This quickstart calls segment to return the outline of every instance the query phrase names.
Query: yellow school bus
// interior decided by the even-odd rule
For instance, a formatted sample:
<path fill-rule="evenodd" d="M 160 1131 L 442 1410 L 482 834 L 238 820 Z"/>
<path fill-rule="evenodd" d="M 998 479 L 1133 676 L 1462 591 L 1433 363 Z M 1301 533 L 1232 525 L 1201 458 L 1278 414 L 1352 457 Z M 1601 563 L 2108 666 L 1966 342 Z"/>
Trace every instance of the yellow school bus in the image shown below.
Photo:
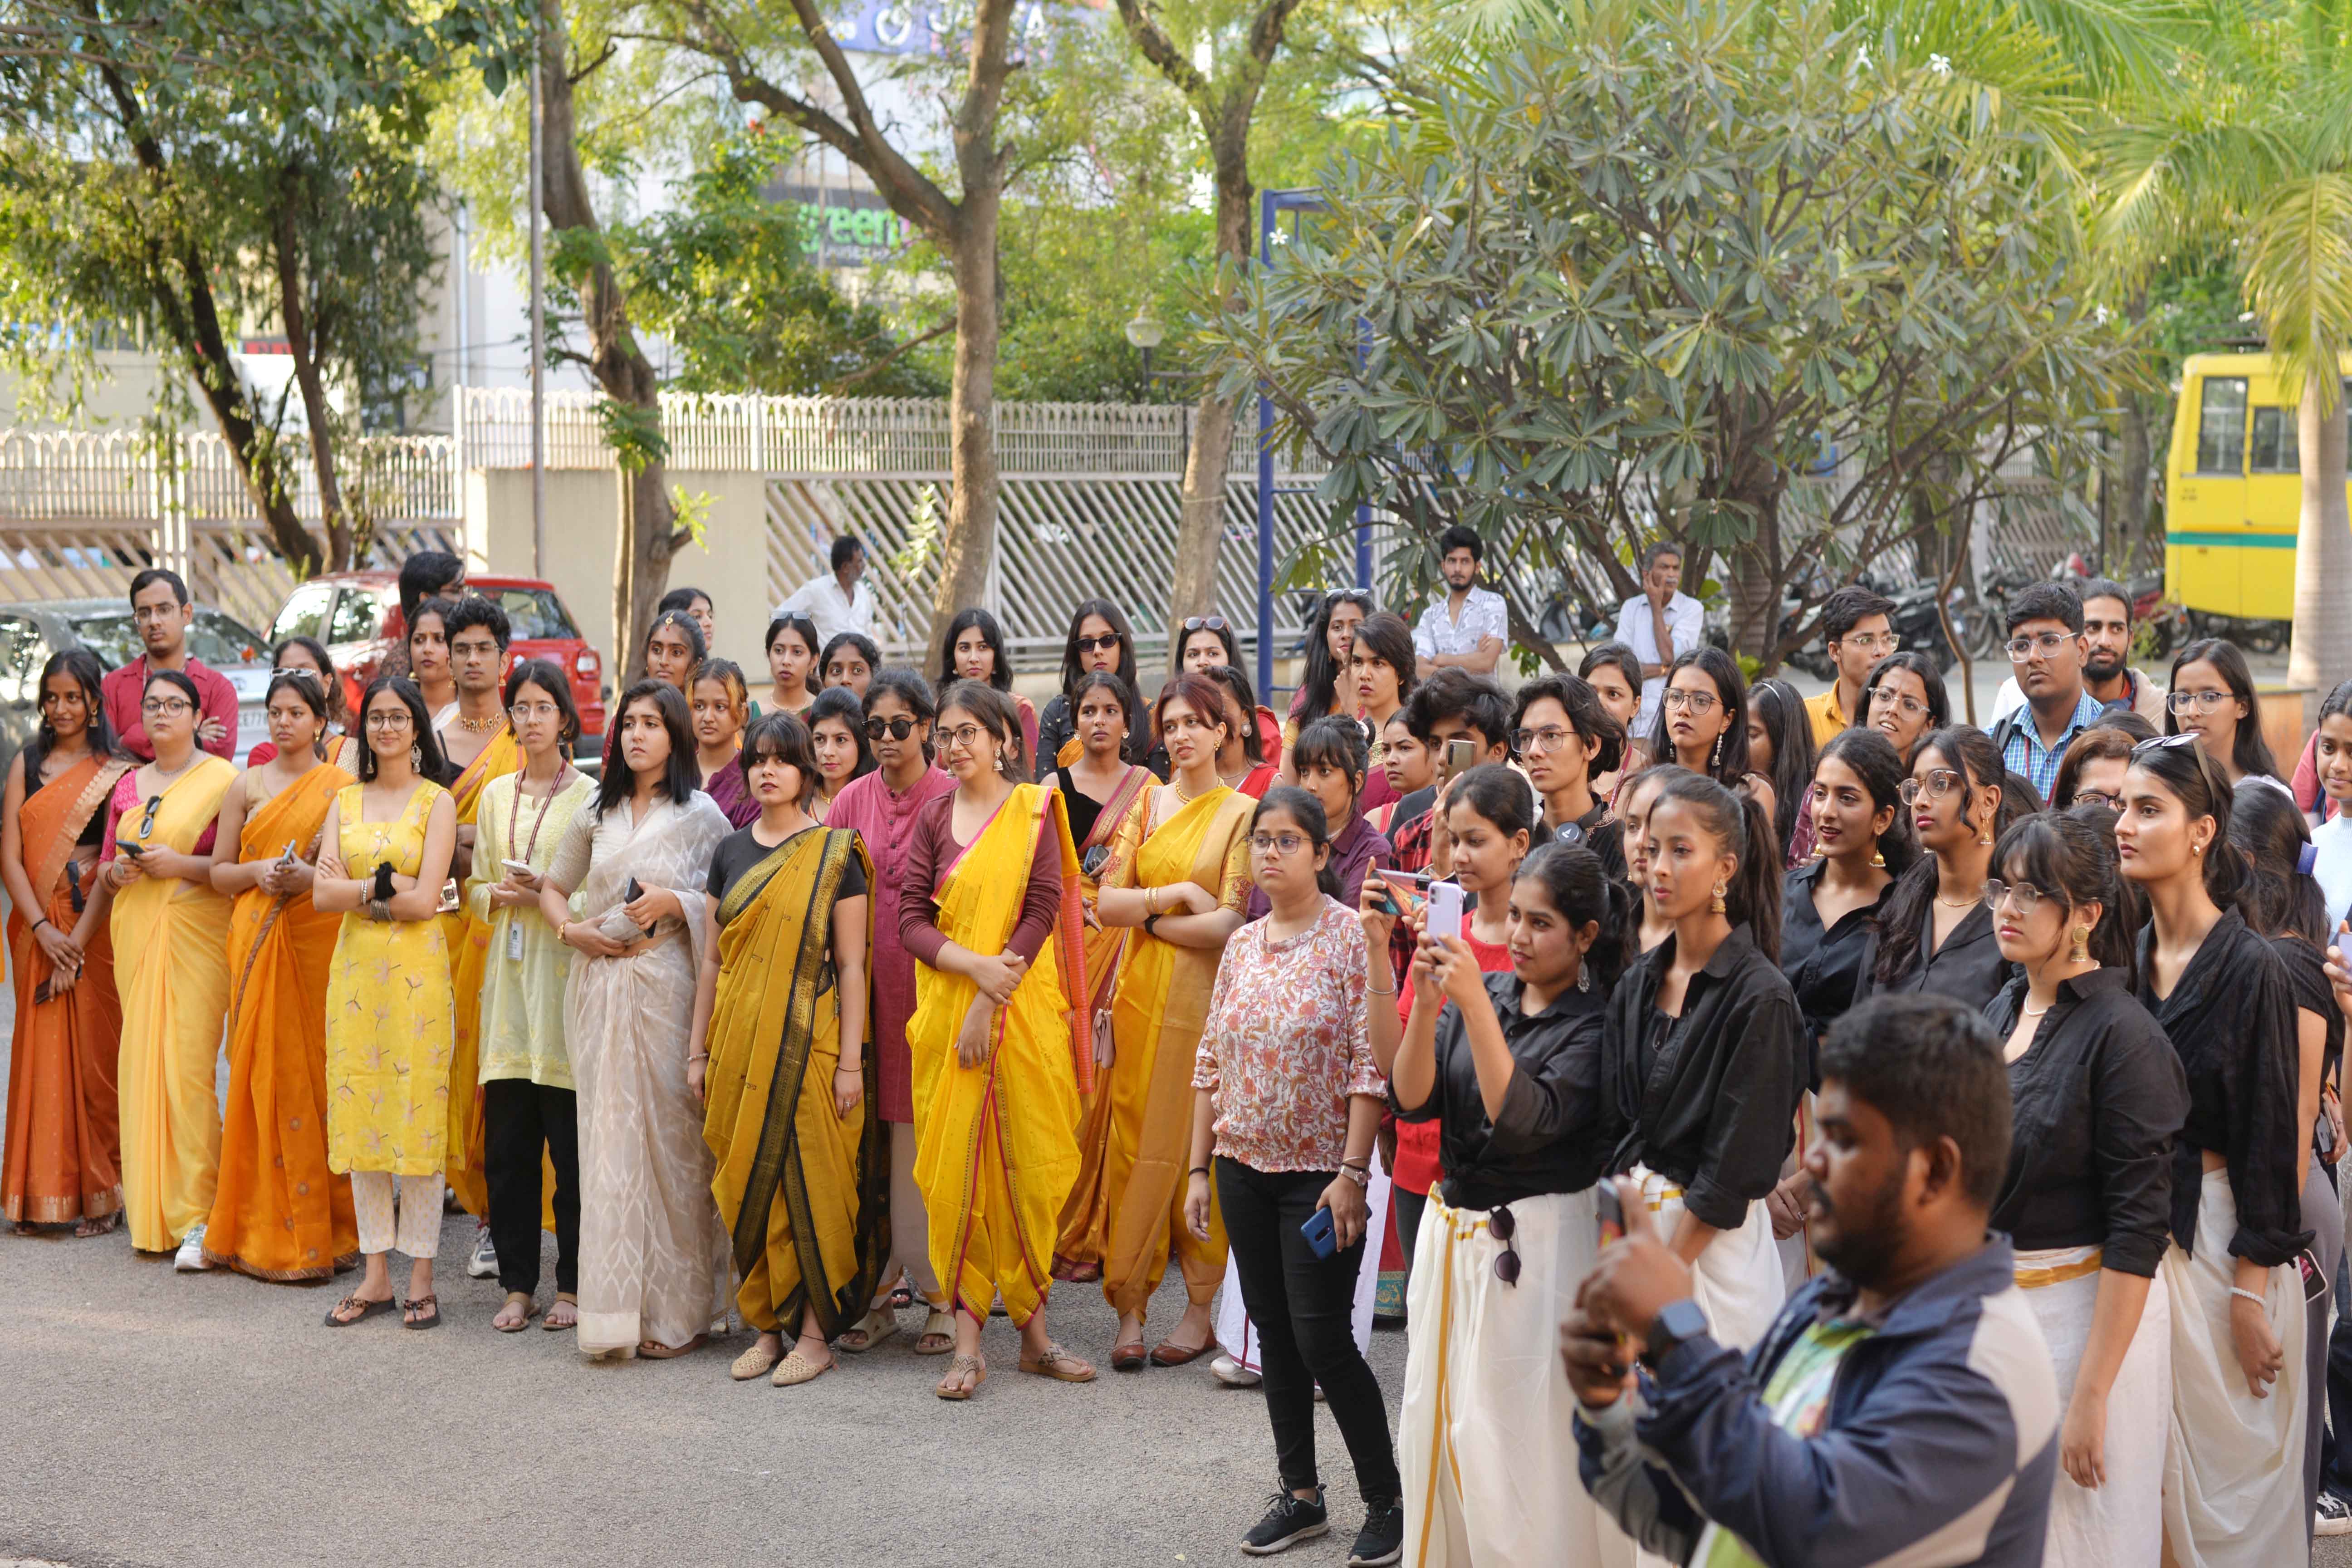
<path fill-rule="evenodd" d="M 2195 354 L 2185 361 L 2169 453 L 2166 530 L 2167 595 L 2191 610 L 2245 619 L 2292 618 L 2300 488 L 2296 398 L 2283 388 L 2267 353 Z"/>

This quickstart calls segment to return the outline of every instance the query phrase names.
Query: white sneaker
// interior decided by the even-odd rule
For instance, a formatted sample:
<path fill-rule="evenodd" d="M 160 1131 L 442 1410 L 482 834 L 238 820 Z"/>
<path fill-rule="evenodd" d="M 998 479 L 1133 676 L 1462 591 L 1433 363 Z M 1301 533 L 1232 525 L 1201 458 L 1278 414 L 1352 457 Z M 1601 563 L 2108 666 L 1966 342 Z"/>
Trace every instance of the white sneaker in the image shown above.
<path fill-rule="evenodd" d="M 1229 1355 L 1221 1353 L 1213 1360 L 1211 1370 L 1218 1383 L 1230 1387 L 1243 1388 L 1258 1386 L 1262 1382 L 1262 1374 L 1242 1365 Z"/>
<path fill-rule="evenodd" d="M 174 1258 L 174 1267 L 177 1271 L 187 1272 L 209 1271 L 214 1266 L 205 1258 L 203 1251 L 205 1226 L 200 1223 L 191 1228 L 182 1239 Z"/>
<path fill-rule="evenodd" d="M 467 1263 L 466 1271 L 469 1278 L 485 1279 L 496 1277 L 499 1269 L 491 1235 L 485 1224 L 478 1228 L 478 1241 Z"/>

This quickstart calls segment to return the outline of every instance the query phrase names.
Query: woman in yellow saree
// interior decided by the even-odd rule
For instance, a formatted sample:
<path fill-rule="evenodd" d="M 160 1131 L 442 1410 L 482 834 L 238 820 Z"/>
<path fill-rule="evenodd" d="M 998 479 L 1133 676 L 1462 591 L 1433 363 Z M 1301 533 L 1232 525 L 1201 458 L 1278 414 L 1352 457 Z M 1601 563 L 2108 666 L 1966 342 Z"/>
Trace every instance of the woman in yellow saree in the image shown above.
<path fill-rule="evenodd" d="M 808 731 L 796 716 L 771 713 L 753 722 L 735 765 L 761 815 L 720 841 L 713 854 L 687 1079 L 707 1106 L 702 1133 L 715 1159 L 712 1194 L 730 1237 L 740 1309 L 759 1337 L 731 1368 L 738 1382 L 770 1373 L 776 1387 L 809 1383 L 836 1364 L 830 1342 L 867 1309 L 885 1252 L 888 1171 L 868 1044 L 866 970 L 872 864 L 854 831 L 824 829 L 809 814 L 820 778 Z M 788 1356 L 781 1336 L 788 1322 L 799 1338 Z"/>
<path fill-rule="evenodd" d="M 1186 1311 L 1148 1358 L 1161 1366 L 1181 1366 L 1202 1355 L 1213 1342 L 1210 1309 L 1226 1266 L 1227 1249 L 1221 1219 L 1213 1206 L 1207 1238 L 1195 1236 L 1182 1220 L 1192 1100 L 1190 1074 L 1225 940 L 1242 924 L 1249 889 L 1247 826 L 1257 802 L 1220 782 L 1216 762 L 1231 721 L 1222 689 L 1205 674 L 1188 672 L 1171 680 L 1160 694 L 1154 722 L 1171 759 L 1172 782 L 1152 791 L 1143 810 L 1130 816 L 1114 850 L 1096 910 L 1105 927 L 1139 927 L 1126 953 L 1111 1012 L 1117 1047 L 1104 1090 L 1111 1123 L 1097 1184 L 1083 1200 L 1108 1219 L 1103 1292 L 1120 1316 L 1111 1363 L 1115 1370 L 1140 1371 L 1147 1358 L 1143 1337 L 1146 1304 L 1159 1287 L 1172 1253 L 1185 1275 Z"/>
<path fill-rule="evenodd" d="M 974 681 L 960 681 L 942 693 L 936 733 L 956 791 L 924 806 L 916 819 L 900 913 L 900 937 L 916 960 L 918 1007 L 907 1028 L 915 1073 L 916 1174 L 929 1219 L 930 1259 L 953 1301 L 957 1352 L 935 1392 L 943 1399 L 967 1400 L 987 1378 L 981 1331 L 998 1296 L 1021 1332 L 1020 1371 L 1065 1382 L 1091 1382 L 1095 1368 L 1050 1341 L 1044 1312 L 1058 1217 L 1076 1174 L 1079 1095 L 1093 1087 L 1076 859 L 1059 793 L 1012 781 L 1027 775 L 1019 713 L 1008 696 Z"/>
<path fill-rule="evenodd" d="M 319 1280 L 359 1261 L 358 1234 L 349 1178 L 329 1171 L 327 1157 L 325 1055 L 326 991 L 341 920 L 317 910 L 310 895 L 326 815 L 337 791 L 353 782 L 352 774 L 321 761 L 327 710 L 325 689 L 310 670 L 291 668 L 272 678 L 266 701 L 274 757 L 231 784 L 219 812 L 219 835 L 226 847 L 215 854 L 210 878 L 214 889 L 235 900 L 228 939 L 230 1082 L 222 1133 L 219 1184 L 205 1231 L 205 1261 L 273 1281 Z"/>
<path fill-rule="evenodd" d="M 110 1232 L 121 1210 L 115 1075 L 121 1021 L 108 929 L 108 895 L 96 877 L 109 798 L 133 762 L 117 753 L 101 703 L 102 667 L 89 651 L 77 647 L 51 656 L 41 675 L 38 731 L 10 764 L 0 815 L 0 874 L 10 898 L 7 935 L 16 990 L 15 1027 L 10 1058 L 5 1157 L 0 1155 L 0 1213 L 20 1228 L 72 1224 L 82 1237 Z"/>
<path fill-rule="evenodd" d="M 156 669 L 148 674 L 141 714 L 156 759 L 123 776 L 110 804 L 104 872 L 113 890 L 110 928 L 123 1024 L 118 1071 L 125 1209 L 134 1248 L 155 1253 L 179 1246 L 178 1268 L 201 1269 L 204 1226 L 215 1195 L 221 1124 L 215 1075 L 228 992 L 226 949 L 231 901 L 213 889 L 209 877 L 215 816 L 236 767 L 194 745 L 202 702 L 193 680 L 178 670 Z"/>

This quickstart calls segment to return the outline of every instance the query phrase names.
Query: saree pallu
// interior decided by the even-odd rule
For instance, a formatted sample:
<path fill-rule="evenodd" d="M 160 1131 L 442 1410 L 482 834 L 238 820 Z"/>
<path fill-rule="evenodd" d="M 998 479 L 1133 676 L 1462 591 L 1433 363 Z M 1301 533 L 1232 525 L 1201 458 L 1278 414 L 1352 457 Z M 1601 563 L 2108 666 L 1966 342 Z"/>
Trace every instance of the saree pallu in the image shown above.
<path fill-rule="evenodd" d="M 0 1155 L 0 1212 L 11 1223 L 49 1225 L 105 1218 L 122 1208 L 115 1073 L 121 1023 L 109 930 L 103 921 L 92 931 L 80 977 L 67 993 L 44 1002 L 34 998 L 55 972 L 22 910 L 11 909 L 5 927 L 15 984 L 15 1026 L 11 1050 L 5 1155 Z M 84 827 L 101 810 L 129 762 L 89 758 L 65 772 L 26 798 L 18 817 L 26 874 L 46 919 L 63 931 L 74 930 L 76 885 L 65 873 Z M 91 886 L 92 861 L 76 871 L 85 900 Z"/>
<path fill-rule="evenodd" d="M 962 1066 L 955 1042 L 976 990 L 969 980 L 917 963 L 918 1007 L 907 1028 L 915 1073 L 916 1177 L 925 1203 L 930 1256 L 939 1279 L 961 1311 L 984 1322 L 998 1294 L 1016 1325 L 1024 1324 L 1046 1300 L 1057 1218 L 1077 1173 L 1078 1095 L 1091 1081 L 1091 1047 L 1078 927 L 1076 858 L 1058 792 L 1018 784 L 974 841 L 944 874 L 935 892 L 938 928 L 948 939 L 979 954 L 1001 954 L 1017 924 L 1041 831 L 1055 835 L 1064 868 L 1064 906 L 1054 934 L 994 1020 L 989 1055 L 976 1067 Z"/>
<path fill-rule="evenodd" d="M 2163 1531 L 2162 1486 L 2171 1401 L 2170 1301 L 2161 1270 L 2150 1282 L 2141 1317 L 2107 1395 L 2104 1444 L 2105 1484 L 2086 1490 L 2058 1468 L 2053 1479 L 2043 1560 L 2046 1568 L 2107 1568 L 2111 1565 L 2154 1565 L 2160 1560 Z M 2053 1366 L 2057 1404 L 2062 1415 L 2073 1396 L 2093 1322 L 2102 1274 L 2102 1248 L 2093 1246 L 2016 1253 L 2013 1276 L 2043 1335 Z"/>
<path fill-rule="evenodd" d="M 309 894 L 282 899 L 255 888 L 235 900 L 227 944 L 231 987 L 228 1031 L 231 1077 L 223 1126 L 218 1187 L 206 1226 L 204 1251 L 207 1260 L 263 1279 L 286 1281 L 324 1279 L 358 1259 L 358 1234 L 349 1178 L 329 1171 L 327 1157 L 325 1048 L 326 991 L 341 917 L 318 912 Z M 271 860 L 291 841 L 306 858 L 316 858 L 326 813 L 336 793 L 354 781 L 340 769 L 319 765 L 247 816 L 236 855 L 245 863 Z"/>
<path fill-rule="evenodd" d="M 1138 931 L 1129 946 L 1112 1008 L 1116 1050 L 1103 1097 L 1109 1101 L 1110 1124 L 1100 1184 L 1086 1201 L 1107 1211 L 1108 1240 L 1103 1279 L 1104 1296 L 1117 1310 L 1141 1320 L 1173 1254 L 1183 1273 L 1190 1304 L 1207 1306 L 1225 1272 L 1228 1252 L 1221 1215 L 1213 1198 L 1208 1240 L 1194 1237 L 1181 1217 L 1194 1101 L 1191 1078 L 1222 951 L 1183 947 Z M 1241 792 L 1219 787 L 1185 804 L 1143 838 L 1134 855 L 1131 886 L 1150 888 L 1192 881 L 1240 908 L 1248 886 L 1232 874 L 1257 801 Z"/>
<path fill-rule="evenodd" d="M 1099 1198 L 1111 1131 L 1111 1098 L 1100 1086 L 1085 1097 L 1077 1139 L 1081 1163 L 1055 1247 L 1052 1272 L 1056 1279 L 1087 1282 L 1098 1278 L 1108 1248 L 1108 1208 Z M 1139 833 L 1123 834 L 1128 816 L 1146 809 L 1146 791 L 1156 780 L 1148 769 L 1132 765 L 1103 804 L 1086 841 L 1076 846 L 1081 866 L 1080 895 L 1086 908 L 1093 908 L 1101 885 L 1125 876 L 1118 845 L 1139 840 Z M 1099 1018 L 1112 1005 L 1121 961 L 1134 928 L 1103 926 L 1087 928 L 1083 938 L 1089 1020 Z M 1102 860 L 1094 875 L 1085 874 L 1086 861 L 1097 850 Z"/>
<path fill-rule="evenodd" d="M 835 906 L 845 873 L 853 863 L 873 873 L 854 832 L 819 829 L 800 834 L 775 849 L 729 891 L 719 910 L 720 967 L 709 1033 L 703 1135 L 717 1165 L 710 1190 L 730 1236 L 739 1285 L 735 1298 L 747 1321 L 762 1331 L 797 1331 L 806 1305 L 828 1342 L 866 1311 L 888 1248 L 887 1165 L 877 1101 L 877 1072 L 872 1051 L 859 1052 L 866 1093 L 851 1121 L 839 1117 L 832 1090 L 840 1056 L 841 999 L 831 956 Z"/>
<path fill-rule="evenodd" d="M 480 992 L 488 960 L 490 933 L 488 924 L 473 920 L 463 909 L 441 919 L 452 968 L 454 1038 L 446 1135 L 448 1184 L 466 1211 L 478 1218 L 487 1217 L 488 1199 L 484 1173 L 484 1119 L 478 1084 Z M 502 724 L 499 731 L 449 787 L 459 826 L 477 826 L 484 790 L 490 782 L 520 770 L 524 760 L 510 724 Z"/>
<path fill-rule="evenodd" d="M 215 1195 L 221 1121 L 215 1080 L 229 989 L 226 947 L 232 900 L 210 889 L 180 879 L 143 877 L 113 895 L 110 923 L 122 1016 L 119 1087 L 125 1210 L 133 1247 L 142 1251 L 166 1251 L 207 1217 Z M 218 757 L 200 753 L 188 771 L 163 791 L 146 843 L 190 854 L 214 821 L 236 768 Z M 119 830 L 128 837 L 132 831 L 127 814 Z"/>

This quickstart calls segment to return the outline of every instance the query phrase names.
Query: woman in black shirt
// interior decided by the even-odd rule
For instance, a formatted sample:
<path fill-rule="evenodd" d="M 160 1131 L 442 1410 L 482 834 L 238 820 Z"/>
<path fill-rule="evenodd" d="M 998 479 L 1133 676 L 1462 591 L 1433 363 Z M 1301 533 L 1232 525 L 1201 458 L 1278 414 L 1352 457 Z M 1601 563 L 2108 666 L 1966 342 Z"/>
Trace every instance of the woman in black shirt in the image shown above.
<path fill-rule="evenodd" d="M 2161 1554 L 2161 1487 L 2168 1412 L 2169 1316 L 2164 1287 L 2154 1282 L 2165 1251 L 2170 1210 L 2172 1146 L 2187 1110 L 2187 1080 L 2164 1033 L 2132 994 L 2134 911 L 2105 835 L 2085 819 L 2053 814 L 2031 817 L 2003 834 L 1987 898 L 2001 952 L 2021 971 L 1987 1008 L 1988 1020 L 2003 1039 L 2014 1108 L 2010 1163 L 1990 1224 L 2013 1239 L 2016 1278 L 2049 1345 L 2064 1412 L 2044 1560 L 2055 1565 L 2155 1563 Z"/>
<path fill-rule="evenodd" d="M 1603 1016 L 1634 920 L 1634 898 L 1588 847 L 1552 842 L 1527 858 L 1511 887 L 1508 908 L 1509 972 L 1483 974 L 1466 943 L 1423 942 L 1415 955 L 1413 1007 L 1387 1071 L 1392 1107 L 1403 1121 L 1440 1122 L 1444 1180 L 1431 1195 L 1422 1234 L 1427 1256 L 1412 1278 L 1412 1335 L 1402 1421 L 1405 1496 L 1424 1500 L 1426 1529 L 1444 1541 L 1432 1560 L 1469 1564 L 1598 1561 L 1597 1512 L 1582 1487 L 1522 1485 L 1525 1475 L 1559 1476 L 1575 1464 L 1574 1397 L 1553 1352 L 1559 1324 L 1598 1256 L 1598 1211 L 1594 1190 L 1609 1151 L 1597 1135 Z"/>
<path fill-rule="evenodd" d="M 2295 1255 L 2310 1239 L 2300 1220 L 2298 1159 L 2309 1130 L 2298 1125 L 2295 1011 L 2284 970 L 2270 944 L 2237 913 L 2243 859 L 2227 837 L 2233 797 L 2228 781 L 2189 735 L 2143 742 L 2135 751 L 2116 828 L 2122 873 L 2147 896 L 2151 916 L 2137 947 L 2137 995 L 2167 1032 L 2187 1074 L 2190 1107 L 2175 1150 L 2170 1247 L 2162 1267 L 2172 1311 L 2174 1441 L 2168 1446 L 2164 1489 L 2168 1553 L 2180 1562 L 2279 1563 L 2306 1551 L 2310 1518 L 2302 1470 L 2305 1315 Z"/>
<path fill-rule="evenodd" d="M 1622 824 L 1612 818 L 1608 805 L 1591 787 L 1593 776 L 1615 773 L 1622 763 L 1624 731 L 1588 684 L 1574 676 L 1547 675 L 1519 687 L 1511 731 L 1512 752 L 1544 804 L 1538 840 L 1591 847 L 1612 880 L 1622 880 L 1627 872 Z"/>
<path fill-rule="evenodd" d="M 1925 858 L 1901 877 L 1880 913 L 1864 992 L 1935 992 L 1980 1011 L 2010 978 L 2010 966 L 2000 952 L 1981 889 L 1990 872 L 1995 837 L 2015 821 L 2040 809 L 2028 786 L 2006 774 L 1990 736 L 1971 726 L 1957 725 L 1937 731 L 1922 743 L 1902 793 Z"/>
<path fill-rule="evenodd" d="M 1848 1008 L 1860 987 L 1869 941 L 1895 879 L 1909 868 L 1918 855 L 1901 822 L 1903 770 L 1893 745 L 1876 730 L 1853 727 L 1832 737 L 1817 761 L 1807 800 L 1816 836 L 1814 857 L 1784 878 L 1780 965 L 1797 996 L 1811 1038 L 1816 1043 Z"/>
<path fill-rule="evenodd" d="M 1649 807 L 1644 851 L 1651 900 L 1672 926 L 1668 937 L 1627 971 L 1612 995 L 1603 1070 L 1611 1173 L 1632 1169 L 1664 1235 L 1695 1272 L 1695 1296 L 1720 1341 L 1741 1348 L 1756 1342 L 1775 1318 L 1787 1292 L 1769 1220 L 1758 1205 L 1773 1191 L 1794 1141 L 1794 1115 L 1805 1084 L 1808 1045 L 1794 994 L 1776 964 L 1780 931 L 1780 860 L 1765 805 L 1710 780 L 1685 773 L 1668 778 Z"/>

